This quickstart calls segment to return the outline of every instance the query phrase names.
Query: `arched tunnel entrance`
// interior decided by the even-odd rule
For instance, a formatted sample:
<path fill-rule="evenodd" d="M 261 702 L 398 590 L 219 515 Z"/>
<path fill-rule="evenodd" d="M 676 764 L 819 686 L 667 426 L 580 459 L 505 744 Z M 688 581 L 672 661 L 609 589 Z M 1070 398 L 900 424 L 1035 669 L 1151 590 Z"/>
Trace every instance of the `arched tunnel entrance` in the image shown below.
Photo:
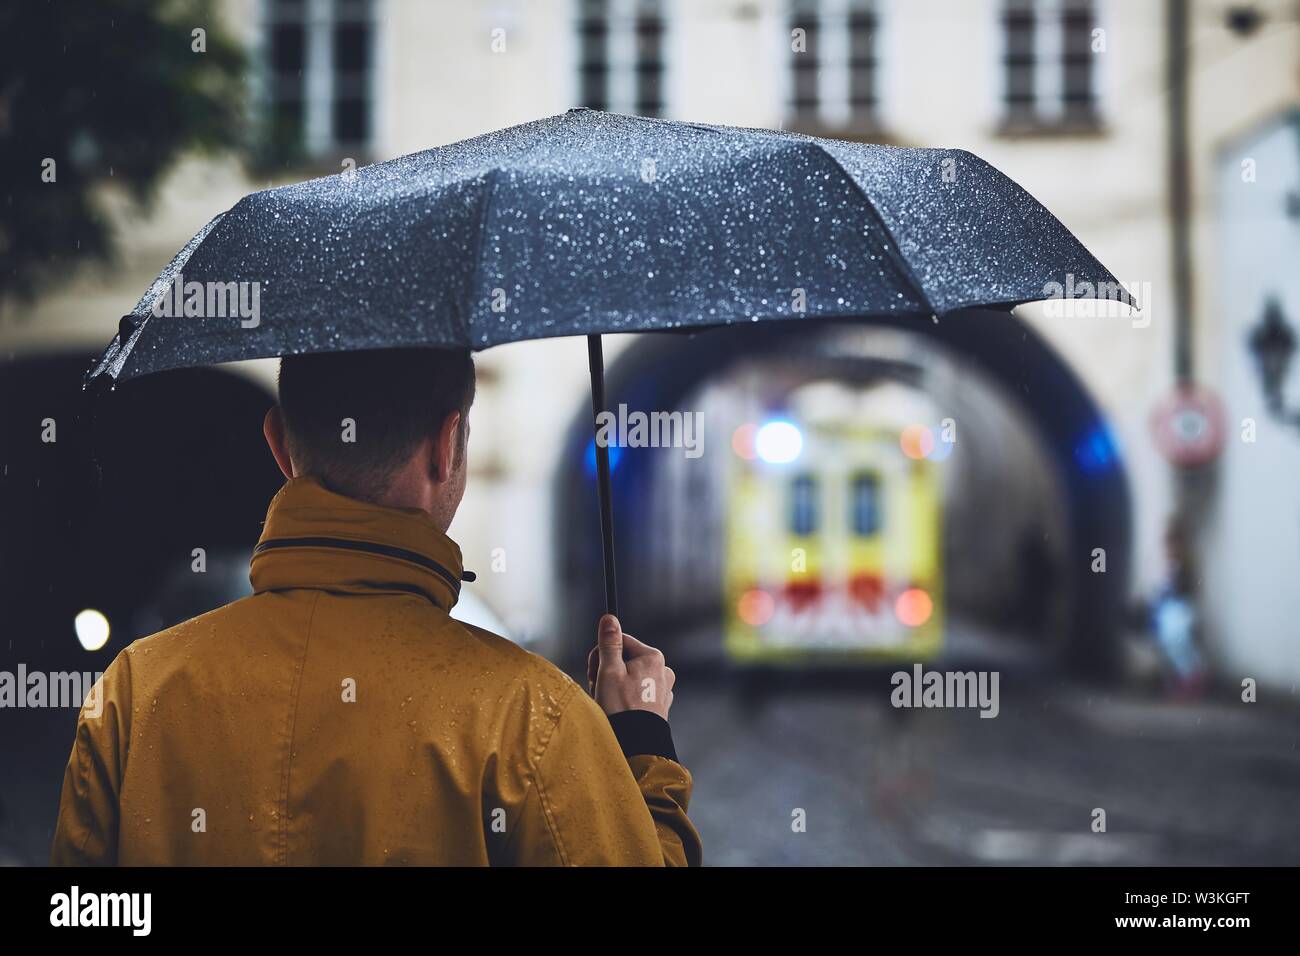
<path fill-rule="evenodd" d="M 803 538 L 745 533 L 755 522 L 754 495 L 736 485 L 737 461 L 748 456 L 743 439 L 764 421 L 792 424 L 815 442 L 817 462 L 789 470 L 787 490 L 765 499 L 777 522 L 838 522 L 849 539 L 899 516 L 900 533 L 882 547 L 910 553 L 896 577 L 920 579 L 935 608 L 925 627 L 936 639 L 911 656 L 955 660 L 974 652 L 1038 654 L 1089 675 L 1105 676 L 1116 668 L 1130 569 L 1130 498 L 1124 467 L 1104 417 L 1068 365 L 1040 336 L 1009 312 L 981 310 L 934 321 L 875 319 L 852 323 L 778 323 L 641 337 L 607 369 L 607 400 L 612 409 L 700 412 L 704 425 L 702 455 L 689 458 L 682 449 L 637 447 L 612 448 L 615 531 L 622 617 L 630 630 L 661 646 L 676 666 L 746 662 L 744 626 L 754 609 L 736 605 L 736 567 L 752 565 L 750 551 L 824 539 L 824 529 L 808 524 Z M 570 426 L 557 485 L 563 634 L 576 634 L 570 663 L 585 653 L 590 623 L 602 610 L 602 577 L 591 419 L 585 409 Z M 877 611 L 898 629 L 907 597 L 872 577 L 870 547 L 849 542 L 841 547 L 848 567 L 844 593 Z M 900 487 L 917 488 L 922 464 L 933 477 L 934 522 L 928 522 L 915 494 L 898 508 L 888 501 L 888 473 L 912 476 Z M 852 646 L 855 618 L 839 614 L 839 639 L 823 615 L 808 646 L 821 653 L 837 640 Z M 829 475 L 840 489 L 824 508 L 799 501 Z M 950 431 L 948 449 L 914 449 L 918 425 L 928 438 Z M 826 654 L 800 654 L 797 642 L 770 658 L 787 664 L 815 661 Z M 918 539 L 937 537 L 935 560 L 926 563 Z M 908 659 L 906 640 L 893 648 L 894 659 Z M 790 582 L 779 602 L 800 594 Z M 748 495 L 748 512 L 736 503 Z"/>

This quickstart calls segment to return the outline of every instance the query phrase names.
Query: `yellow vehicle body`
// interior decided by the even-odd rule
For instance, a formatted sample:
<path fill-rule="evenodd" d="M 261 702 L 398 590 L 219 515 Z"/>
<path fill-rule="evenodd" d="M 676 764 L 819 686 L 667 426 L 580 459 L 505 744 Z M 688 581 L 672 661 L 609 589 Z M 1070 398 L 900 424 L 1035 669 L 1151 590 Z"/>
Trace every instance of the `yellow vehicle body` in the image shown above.
<path fill-rule="evenodd" d="M 803 427 L 804 447 L 797 459 L 780 465 L 734 456 L 731 465 L 724 580 L 726 608 L 725 653 L 739 663 L 922 660 L 936 657 L 943 645 L 942 501 L 934 462 L 904 455 L 896 429 L 838 424 Z"/>

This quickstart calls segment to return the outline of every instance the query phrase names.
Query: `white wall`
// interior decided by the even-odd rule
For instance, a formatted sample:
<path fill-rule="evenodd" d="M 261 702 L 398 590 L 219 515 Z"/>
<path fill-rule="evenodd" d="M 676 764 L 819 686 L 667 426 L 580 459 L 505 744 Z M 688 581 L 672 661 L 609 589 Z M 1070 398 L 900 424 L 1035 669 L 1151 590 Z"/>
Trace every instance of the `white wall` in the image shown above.
<path fill-rule="evenodd" d="M 1230 276 L 1217 295 L 1217 381 L 1227 408 L 1228 435 L 1221 466 L 1217 506 L 1210 516 L 1203 559 L 1205 608 L 1214 647 L 1234 677 L 1254 677 L 1259 683 L 1294 689 L 1300 677 L 1300 431 L 1300 416 L 1288 426 L 1270 416 L 1247 342 L 1270 294 L 1277 297 L 1294 334 L 1300 335 L 1300 221 L 1287 215 L 1287 206 L 1300 192 L 1300 112 L 1292 112 L 1286 122 L 1276 121 L 1222 153 L 1215 178 L 1219 202 L 1218 240 L 1225 275 Z M 1294 360 L 1285 394 L 1287 407 L 1300 414 L 1300 360 Z M 1242 181 L 1242 159 L 1254 159 L 1257 180 Z M 1253 442 L 1242 423 L 1248 418 L 1256 424 Z"/>

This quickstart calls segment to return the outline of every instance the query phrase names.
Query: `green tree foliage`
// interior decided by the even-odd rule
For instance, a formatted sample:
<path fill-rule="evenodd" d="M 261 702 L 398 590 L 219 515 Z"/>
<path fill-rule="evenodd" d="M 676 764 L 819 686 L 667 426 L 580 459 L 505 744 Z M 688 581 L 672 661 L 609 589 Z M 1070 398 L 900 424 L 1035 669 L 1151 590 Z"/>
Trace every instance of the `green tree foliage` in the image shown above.
<path fill-rule="evenodd" d="M 243 135 L 245 57 L 241 48 L 224 30 L 211 0 L 8 0 L 0 6 L 0 298 L 30 295 L 84 261 L 110 258 L 113 247 L 112 225 L 103 209 L 104 187 L 117 186 L 137 204 L 147 205 L 159 178 L 181 152 L 192 149 L 215 150 L 238 145 Z"/>

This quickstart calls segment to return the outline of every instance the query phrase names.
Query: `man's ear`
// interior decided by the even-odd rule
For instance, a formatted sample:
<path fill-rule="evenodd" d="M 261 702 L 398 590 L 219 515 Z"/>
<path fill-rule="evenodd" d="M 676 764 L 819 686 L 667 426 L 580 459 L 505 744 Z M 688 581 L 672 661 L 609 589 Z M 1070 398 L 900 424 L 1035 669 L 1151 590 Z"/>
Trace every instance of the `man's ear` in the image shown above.
<path fill-rule="evenodd" d="M 457 464 L 461 415 L 460 411 L 454 411 L 446 417 L 439 431 L 435 445 L 435 455 L 436 479 L 439 483 L 446 482 L 454 472 Z"/>
<path fill-rule="evenodd" d="M 291 479 L 295 477 L 287 442 L 287 437 L 282 414 L 279 405 L 274 405 L 268 411 L 264 419 L 263 430 L 266 441 L 279 467 L 286 478 Z"/>

